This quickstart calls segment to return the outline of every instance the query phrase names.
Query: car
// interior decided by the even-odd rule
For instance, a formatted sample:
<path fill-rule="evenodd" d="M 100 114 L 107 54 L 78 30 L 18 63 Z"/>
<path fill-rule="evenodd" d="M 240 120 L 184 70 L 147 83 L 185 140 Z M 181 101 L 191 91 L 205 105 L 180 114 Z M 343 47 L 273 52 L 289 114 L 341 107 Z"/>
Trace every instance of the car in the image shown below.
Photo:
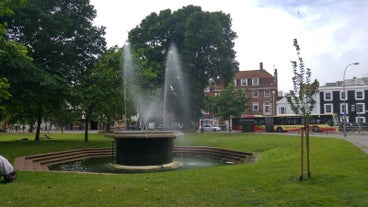
<path fill-rule="evenodd" d="M 156 126 L 155 122 L 148 122 L 147 129 L 150 130 L 154 130 L 155 128 L 155 124 Z"/>
<path fill-rule="evenodd" d="M 202 132 L 203 131 L 221 131 L 221 128 L 217 126 L 213 126 L 209 124 L 205 124 L 204 126 L 200 128 Z"/>

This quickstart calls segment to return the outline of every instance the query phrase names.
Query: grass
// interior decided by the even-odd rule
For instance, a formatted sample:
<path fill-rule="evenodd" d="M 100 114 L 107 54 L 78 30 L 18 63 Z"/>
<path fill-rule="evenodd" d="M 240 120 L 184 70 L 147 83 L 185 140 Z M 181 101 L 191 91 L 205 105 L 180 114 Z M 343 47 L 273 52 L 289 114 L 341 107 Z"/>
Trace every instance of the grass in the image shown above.
<path fill-rule="evenodd" d="M 219 166 L 192 170 L 133 174 L 117 174 L 113 175 L 52 172 L 18 172 L 19 176 L 15 182 L 7 184 L 0 184 L 1 206 L 123 206 L 330 206 L 368 206 L 368 155 L 350 143 L 341 139 L 311 137 L 311 164 L 312 178 L 299 182 L 300 168 L 300 139 L 296 136 L 288 136 L 277 134 L 255 134 L 241 133 L 237 134 L 205 133 L 203 134 L 189 134 L 182 138 L 176 139 L 176 145 L 203 145 L 259 153 L 258 161 L 253 164 Z M 51 134 L 52 140 L 32 141 L 17 141 L 24 136 L 33 139 L 33 134 L 0 134 L 0 154 L 7 157 L 12 161 L 18 156 L 78 148 L 101 147 L 110 147 L 112 142 L 101 134 L 90 134 L 90 140 L 87 144 L 83 142 L 83 134 Z"/>

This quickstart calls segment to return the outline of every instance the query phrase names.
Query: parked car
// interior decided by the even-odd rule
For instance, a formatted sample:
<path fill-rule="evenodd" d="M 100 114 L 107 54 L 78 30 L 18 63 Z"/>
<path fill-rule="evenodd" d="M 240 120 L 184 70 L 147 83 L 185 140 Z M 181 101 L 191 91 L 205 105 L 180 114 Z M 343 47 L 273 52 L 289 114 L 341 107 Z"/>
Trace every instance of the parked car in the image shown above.
<path fill-rule="evenodd" d="M 213 126 L 209 124 L 205 124 L 202 128 L 201 126 L 201 131 L 221 131 L 221 128 L 217 126 Z"/>

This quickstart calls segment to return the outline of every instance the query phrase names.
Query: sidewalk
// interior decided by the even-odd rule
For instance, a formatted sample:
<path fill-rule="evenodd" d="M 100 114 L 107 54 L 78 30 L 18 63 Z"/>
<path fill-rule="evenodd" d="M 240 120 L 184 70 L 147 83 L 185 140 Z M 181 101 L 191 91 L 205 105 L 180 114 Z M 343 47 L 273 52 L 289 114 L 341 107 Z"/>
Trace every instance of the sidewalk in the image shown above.
<path fill-rule="evenodd" d="M 352 143 L 358 147 L 367 154 L 368 154 L 368 132 L 366 131 L 364 131 L 359 133 L 357 132 L 350 132 L 346 134 L 346 137 L 343 136 L 343 133 L 330 133 L 326 134 L 322 133 L 313 133 L 309 134 L 312 136 L 325 137 L 330 137 L 342 139 L 346 140 Z"/>
<path fill-rule="evenodd" d="M 357 133 L 348 133 L 346 137 L 344 137 L 342 133 L 334 136 L 333 137 L 344 139 L 352 143 L 358 147 L 367 154 L 368 154 L 368 133 L 366 132 L 365 132 L 361 134 Z"/>

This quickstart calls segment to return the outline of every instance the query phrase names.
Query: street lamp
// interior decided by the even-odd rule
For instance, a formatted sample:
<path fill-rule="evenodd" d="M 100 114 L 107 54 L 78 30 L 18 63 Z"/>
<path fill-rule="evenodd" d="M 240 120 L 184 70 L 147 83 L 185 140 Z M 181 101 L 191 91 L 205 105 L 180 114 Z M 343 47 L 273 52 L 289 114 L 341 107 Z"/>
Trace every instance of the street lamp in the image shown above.
<path fill-rule="evenodd" d="M 276 107 L 275 94 L 275 90 L 272 90 L 272 116 L 275 116 L 276 114 Z"/>
<path fill-rule="evenodd" d="M 343 117 L 344 124 L 343 127 L 344 137 L 346 137 L 346 123 L 347 109 L 348 107 L 346 105 L 346 101 L 348 97 L 346 92 L 345 89 L 345 74 L 347 69 L 352 65 L 359 65 L 359 62 L 353 62 L 355 63 L 351 63 L 347 65 L 344 71 L 343 78 L 343 91 L 344 95 L 343 104 L 344 107 L 343 114 L 344 112 Z"/>

